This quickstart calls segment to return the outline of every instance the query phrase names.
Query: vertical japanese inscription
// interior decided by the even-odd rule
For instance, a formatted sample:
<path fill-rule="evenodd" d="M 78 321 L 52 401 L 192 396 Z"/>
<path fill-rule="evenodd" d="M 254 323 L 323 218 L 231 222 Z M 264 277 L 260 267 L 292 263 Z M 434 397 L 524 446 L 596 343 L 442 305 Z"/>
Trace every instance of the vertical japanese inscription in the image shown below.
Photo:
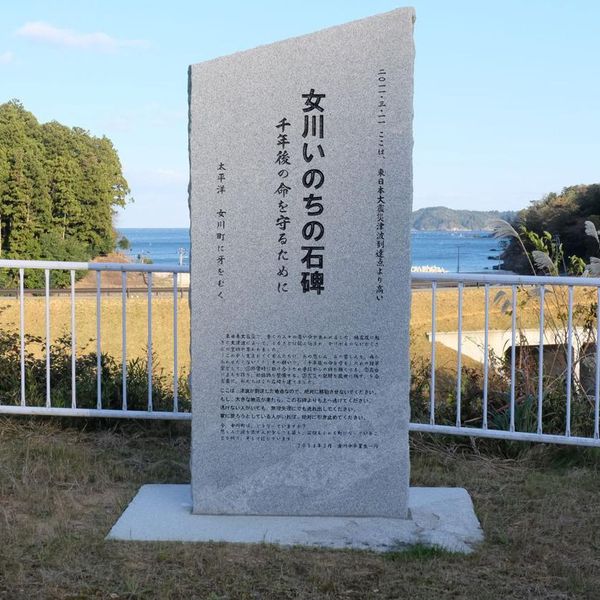
<path fill-rule="evenodd" d="M 216 241 L 217 283 L 217 297 L 224 301 L 225 275 L 225 242 L 226 210 L 224 210 L 226 189 L 226 168 L 224 162 L 219 162 L 217 168 L 217 174 L 216 178 L 217 182 L 216 191 L 217 198 L 219 199 L 218 206 L 216 213 Z"/>
<path fill-rule="evenodd" d="M 274 193 L 278 198 L 278 211 L 276 221 L 276 226 L 279 231 L 278 235 L 277 260 L 277 289 L 278 293 L 288 293 L 288 284 L 287 279 L 289 276 L 287 242 L 288 244 L 287 231 L 290 220 L 288 209 L 289 205 L 287 201 L 287 196 L 291 189 L 288 178 L 290 174 L 288 167 L 291 165 L 289 152 L 286 148 L 290 143 L 286 129 L 292 125 L 285 116 L 274 126 L 278 132 L 277 137 L 277 152 L 275 163 L 278 167 L 277 175 L 279 184 Z"/>
<path fill-rule="evenodd" d="M 386 196 L 385 179 L 386 175 L 385 162 L 385 141 L 387 78 L 386 69 L 379 69 L 377 76 L 377 91 L 378 99 L 376 117 L 378 128 L 377 156 L 378 160 L 376 194 L 376 255 L 377 280 L 375 294 L 377 301 L 381 301 L 384 296 L 385 239 L 385 208 Z"/>
<path fill-rule="evenodd" d="M 324 255 L 325 245 L 323 240 L 325 233 L 325 228 L 321 220 L 324 211 L 323 196 L 322 188 L 325 182 L 325 176 L 322 170 L 318 168 L 319 160 L 326 156 L 321 142 L 324 138 L 324 107 L 322 103 L 327 94 L 322 93 L 316 93 L 313 87 L 309 92 L 301 95 L 305 100 L 303 109 L 304 121 L 302 155 L 306 168 L 302 176 L 302 184 L 306 194 L 303 199 L 307 219 L 302 228 L 302 239 L 307 242 L 322 242 L 318 244 L 302 245 L 301 249 L 303 254 L 301 261 L 304 269 L 301 273 L 301 284 L 303 293 L 314 291 L 318 296 L 325 290 L 324 267 Z M 322 190 L 315 195 L 316 190 Z M 320 220 L 313 219 L 320 216 Z"/>

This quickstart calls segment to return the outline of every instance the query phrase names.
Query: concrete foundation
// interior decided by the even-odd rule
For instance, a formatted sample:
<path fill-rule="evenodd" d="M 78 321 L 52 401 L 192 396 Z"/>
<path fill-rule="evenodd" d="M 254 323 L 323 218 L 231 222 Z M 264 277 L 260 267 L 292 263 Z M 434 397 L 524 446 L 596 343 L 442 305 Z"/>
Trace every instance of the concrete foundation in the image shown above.
<path fill-rule="evenodd" d="M 198 515 L 192 514 L 191 485 L 143 485 L 106 538 L 114 540 L 253 543 L 271 543 L 289 546 L 298 545 L 345 549 L 361 549 L 381 552 L 406 549 L 417 544 L 442 548 L 452 552 L 471 553 L 478 542 L 482 541 L 483 535 L 468 492 L 461 488 L 409 488 L 409 520 L 381 517 L 330 517 Z"/>

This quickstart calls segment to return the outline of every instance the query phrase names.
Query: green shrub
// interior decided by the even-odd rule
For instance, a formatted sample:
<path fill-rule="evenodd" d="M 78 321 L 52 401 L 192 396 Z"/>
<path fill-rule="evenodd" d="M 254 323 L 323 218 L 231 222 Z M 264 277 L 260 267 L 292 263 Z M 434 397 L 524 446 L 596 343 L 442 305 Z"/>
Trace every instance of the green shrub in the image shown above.
<path fill-rule="evenodd" d="M 21 390 L 20 336 L 16 333 L 0 331 L 0 404 L 19 405 Z M 70 337 L 64 336 L 50 346 L 50 374 L 52 407 L 71 407 L 72 385 L 72 358 Z M 46 368 L 45 345 L 42 339 L 27 334 L 25 357 L 25 379 L 26 401 L 28 406 L 44 406 L 46 402 Z M 97 353 L 85 352 L 75 356 L 77 408 L 97 408 Z M 111 355 L 101 354 L 101 365 L 102 407 L 106 409 L 121 409 L 123 405 L 123 381 L 122 364 Z M 134 358 L 127 361 L 127 409 L 144 411 L 148 409 L 148 360 L 144 358 Z M 153 411 L 173 411 L 173 378 L 162 369 L 157 358 L 153 354 L 152 367 Z M 190 395 L 187 373 L 181 372 L 178 377 L 178 410 L 188 412 L 190 408 Z"/>

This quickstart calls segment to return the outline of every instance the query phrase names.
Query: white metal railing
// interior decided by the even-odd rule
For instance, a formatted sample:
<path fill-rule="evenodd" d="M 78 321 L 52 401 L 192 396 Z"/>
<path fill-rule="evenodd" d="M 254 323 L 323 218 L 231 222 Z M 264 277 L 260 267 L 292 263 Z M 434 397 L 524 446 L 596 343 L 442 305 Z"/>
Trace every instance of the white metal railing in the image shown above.
<path fill-rule="evenodd" d="M 172 265 L 168 266 L 149 264 L 64 262 L 16 260 L 0 260 L 0 271 L 13 270 L 18 278 L 20 391 L 20 403 L 6 404 L 0 389 L 0 414 L 18 414 L 149 419 L 190 419 L 190 412 L 180 410 L 178 375 L 178 330 L 179 274 L 189 272 L 187 267 Z M 173 351 L 172 410 L 155 409 L 153 390 L 153 331 L 152 327 L 153 273 L 171 274 L 173 278 L 172 292 L 173 302 Z M 127 277 L 132 272 L 147 273 L 147 403 L 145 410 L 133 409 L 128 405 L 127 310 L 128 292 Z M 96 395 L 94 406 L 82 406 L 78 403 L 77 384 L 76 295 L 76 271 L 96 271 L 96 338 L 95 343 L 96 365 Z M 52 397 L 51 358 L 51 344 L 50 275 L 52 271 L 68 271 L 70 275 L 70 367 L 71 385 L 70 406 L 57 406 Z M 26 270 L 44 271 L 45 326 L 45 398 L 43 404 L 33 405 L 27 401 L 26 371 L 26 335 L 24 282 Z M 102 296 L 101 276 L 103 272 L 121 272 L 121 317 L 122 321 L 121 342 L 121 404 L 117 407 L 104 405 L 103 396 L 102 312 L 101 308 Z M 91 398 L 86 398 L 87 405 Z"/>
<path fill-rule="evenodd" d="M 600 318 L 600 279 L 486 274 L 413 273 L 411 277 L 415 293 L 430 295 L 431 311 L 428 365 L 428 398 L 413 398 L 411 430 L 444 434 L 593 446 L 600 446 L 599 424 L 600 402 L 600 353 L 595 350 Z M 188 273 L 188 267 L 171 265 L 0 260 L 0 272 L 12 271 L 17 282 L 19 327 L 18 340 L 20 387 L 18 397 L 9 402 L 0 388 L 0 413 L 14 414 L 190 420 L 189 401 L 182 407 L 179 386 L 178 343 L 180 273 Z M 153 373 L 153 303 L 156 273 L 172 274 L 173 324 L 173 373 L 169 394 L 170 407 L 157 406 Z M 57 403 L 53 395 L 50 284 L 52 271 L 69 271 L 70 311 L 70 398 Z M 131 272 L 146 273 L 147 314 L 146 389 L 143 407 L 139 394 L 131 401 L 128 372 L 127 329 L 128 276 Z M 77 363 L 76 271 L 96 271 L 95 391 L 83 398 L 78 395 Z M 102 272 L 120 272 L 121 320 L 120 402 L 103 400 L 103 390 L 102 297 L 106 291 L 102 285 Z M 42 399 L 32 403 L 29 391 L 25 299 L 25 277 L 29 270 L 44 272 L 44 335 L 43 343 L 45 383 Z M 456 329 L 451 347 L 456 354 L 456 364 L 451 368 L 452 390 L 442 389 L 438 380 L 446 366 L 439 362 L 440 344 L 447 344 L 449 333 L 438 328 L 438 319 L 449 316 L 447 310 L 440 314 L 438 307 L 440 294 L 456 295 Z M 473 408 L 473 398 L 464 399 L 465 369 L 464 362 L 474 347 L 473 336 L 479 336 L 480 354 L 480 389 Z M 469 332 L 463 328 L 465 293 L 472 294 L 475 287 L 484 290 L 476 299 L 481 302 L 483 329 L 479 332 Z M 502 289 L 507 297 L 505 318 L 510 323 L 504 332 L 493 328 L 492 293 Z M 566 363 L 562 371 L 545 372 L 545 348 L 549 343 L 564 349 Z M 519 313 L 536 314 L 537 343 L 526 339 Z M 535 347 L 538 363 L 526 370 L 516 364 L 525 346 Z M 584 359 L 594 362 L 593 389 L 583 383 L 579 371 Z M 583 289 L 588 296 L 585 326 L 580 326 L 581 300 L 575 301 L 575 289 Z M 499 337 L 506 340 L 501 353 L 493 352 Z M 549 309 L 549 297 L 555 303 L 564 299 L 564 305 Z M 523 387 L 537 386 L 536 393 L 525 395 Z M 529 422 L 522 418 L 526 406 Z M 574 408 L 577 420 L 573 427 Z"/>
<path fill-rule="evenodd" d="M 421 422 L 410 422 L 411 430 L 435 433 L 590 446 L 600 446 L 599 423 L 600 391 L 600 353 L 596 349 L 600 319 L 600 278 L 533 276 L 486 274 L 417 273 L 412 275 L 412 281 L 431 290 L 431 314 L 429 388 L 429 404 L 427 413 Z M 457 357 L 455 397 L 453 401 L 454 423 L 440 423 L 436 416 L 440 401 L 436 393 L 436 382 L 438 367 L 436 348 L 439 339 L 437 306 L 440 285 L 455 287 L 457 296 L 457 325 L 455 349 Z M 463 345 L 468 338 L 463 328 L 463 299 L 466 286 L 483 287 L 483 332 L 471 332 L 480 338 L 482 370 L 481 414 L 477 425 L 473 426 L 473 417 L 467 425 L 461 414 L 464 372 L 463 365 Z M 508 401 L 503 416 L 508 417 L 506 429 L 490 427 L 490 358 L 493 354 L 490 339 L 490 294 L 492 290 L 508 290 L 507 315 L 510 319 L 510 325 L 506 334 L 510 342 L 506 352 L 508 356 L 505 362 L 496 358 L 507 384 Z M 529 311 L 530 319 L 533 312 L 527 304 L 532 301 L 537 305 L 536 357 L 534 370 L 517 369 L 517 352 L 525 347 L 532 347 L 518 323 L 519 310 Z M 527 428 L 517 424 L 517 416 L 523 404 L 523 392 L 518 389 L 519 377 L 537 386 L 535 417 Z M 581 353 L 592 346 L 594 369 L 592 390 L 586 388 L 580 377 L 575 378 L 576 368 L 580 368 L 583 360 Z M 544 352 L 549 340 L 559 347 L 558 354 L 564 353 L 566 365 L 550 373 L 545 373 Z M 554 390 L 553 404 L 546 413 L 547 390 L 545 386 L 549 378 L 554 387 L 564 384 L 564 389 Z M 585 327 L 574 327 L 575 308 L 582 308 L 588 311 Z M 579 307 L 575 305 L 574 292 L 577 288 L 587 290 L 588 296 Z M 553 294 L 555 303 L 566 300 L 565 305 L 555 306 L 554 314 L 549 315 L 548 294 Z M 572 412 L 576 402 L 578 406 L 577 434 L 572 429 Z M 544 422 L 550 410 L 554 424 L 549 426 Z M 557 431 L 556 421 L 563 423 L 563 430 Z M 557 395 L 561 404 L 556 406 Z M 523 301 L 517 302 L 520 294 Z"/>

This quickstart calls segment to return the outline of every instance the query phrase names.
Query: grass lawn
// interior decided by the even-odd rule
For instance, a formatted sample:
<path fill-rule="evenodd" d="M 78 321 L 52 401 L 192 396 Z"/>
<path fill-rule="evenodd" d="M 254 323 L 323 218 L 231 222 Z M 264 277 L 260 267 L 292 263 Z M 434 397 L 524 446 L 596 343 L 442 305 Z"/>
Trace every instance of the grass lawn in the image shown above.
<path fill-rule="evenodd" d="M 472 556 L 453 555 L 419 548 L 409 552 L 385 555 L 356 551 L 336 551 L 244 545 L 106 542 L 104 537 L 141 484 L 155 482 L 189 483 L 189 426 L 182 424 L 158 425 L 130 423 L 65 422 L 16 418 L 0 418 L 0 598 L 105 598 L 266 599 L 473 598 L 540 598 L 549 599 L 600 597 L 600 454 L 592 451 L 509 445 L 480 448 L 474 445 L 458 446 L 456 439 L 444 445 L 413 436 L 412 485 L 465 487 L 471 493 L 487 539 Z"/>

